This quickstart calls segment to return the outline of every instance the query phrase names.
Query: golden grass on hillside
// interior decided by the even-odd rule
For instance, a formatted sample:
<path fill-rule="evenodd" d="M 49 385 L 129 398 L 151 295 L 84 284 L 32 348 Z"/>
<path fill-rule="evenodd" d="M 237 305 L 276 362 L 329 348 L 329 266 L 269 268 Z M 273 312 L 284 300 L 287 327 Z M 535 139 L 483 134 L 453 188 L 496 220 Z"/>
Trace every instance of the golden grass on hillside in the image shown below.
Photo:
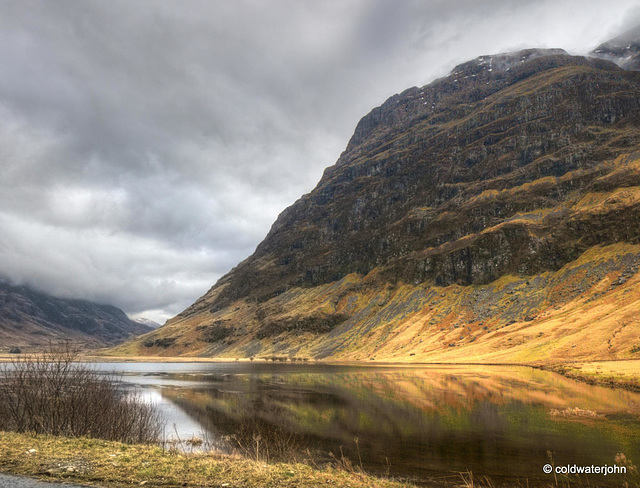
<path fill-rule="evenodd" d="M 201 357 L 246 358 L 249 350 L 256 360 L 276 355 L 344 361 L 353 361 L 544 364 L 556 364 L 565 362 L 640 358 L 640 273 L 635 272 L 640 256 L 640 246 L 620 243 L 606 246 L 594 246 L 557 271 L 528 277 L 508 275 L 486 285 L 468 286 L 452 285 L 445 287 L 409 284 L 382 285 L 372 276 L 349 275 L 337 282 L 312 288 L 293 288 L 262 305 L 239 300 L 231 306 L 216 312 L 204 312 L 177 319 L 162 328 L 103 353 L 112 356 L 170 358 L 180 356 L 188 360 L 197 360 Z M 258 312 L 267 313 L 271 321 L 293 321 L 310 317 L 339 314 L 358 318 L 335 328 L 331 334 L 314 334 L 308 331 L 287 331 L 260 339 Z M 244 326 L 237 329 L 233 341 L 212 344 L 202 340 L 200 329 L 220 320 Z M 145 341 L 163 337 L 175 339 L 170 347 L 145 347 Z"/>

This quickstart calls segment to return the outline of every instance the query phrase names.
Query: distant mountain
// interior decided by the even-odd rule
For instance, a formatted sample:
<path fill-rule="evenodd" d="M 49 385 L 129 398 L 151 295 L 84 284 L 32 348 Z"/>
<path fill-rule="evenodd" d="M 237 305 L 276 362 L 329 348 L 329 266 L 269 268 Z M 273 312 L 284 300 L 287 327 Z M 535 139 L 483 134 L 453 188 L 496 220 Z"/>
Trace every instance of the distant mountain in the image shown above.
<path fill-rule="evenodd" d="M 315 358 L 419 361 L 542 361 L 587 358 L 628 358 L 640 355 L 640 86 L 640 74 L 605 60 L 568 55 L 564 50 L 531 50 L 481 57 L 455 67 L 449 75 L 421 88 L 414 87 L 394 96 L 362 118 L 338 163 L 326 169 L 316 188 L 282 212 L 255 253 L 219 280 L 202 298 L 158 330 L 130 342 L 118 350 L 133 354 L 222 356 L 302 356 Z"/>
<path fill-rule="evenodd" d="M 150 319 L 149 319 L 142 317 L 138 317 L 140 318 L 131 319 L 138 323 L 146 326 L 152 329 L 156 329 L 162 326 L 163 325 Z"/>
<path fill-rule="evenodd" d="M 122 310 L 110 305 L 101 305 L 82 300 L 60 299 L 34 290 L 25 286 L 16 286 L 0 281 L 0 351 L 14 347 L 27 350 L 44 346 L 51 342 L 67 340 L 89 347 L 96 347 L 119 343 L 136 335 L 145 333 L 151 330 L 148 326 L 130 320 Z"/>
<path fill-rule="evenodd" d="M 640 70 L 640 25 L 613 39 L 602 44 L 590 53 L 593 56 L 612 61 L 627 70 Z"/>

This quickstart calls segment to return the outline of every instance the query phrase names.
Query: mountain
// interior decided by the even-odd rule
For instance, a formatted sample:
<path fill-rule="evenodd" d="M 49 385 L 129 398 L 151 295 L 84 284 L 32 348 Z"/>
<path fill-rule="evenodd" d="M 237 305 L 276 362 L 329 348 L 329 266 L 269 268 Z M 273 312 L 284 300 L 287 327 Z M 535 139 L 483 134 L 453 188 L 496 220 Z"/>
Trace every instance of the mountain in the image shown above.
<path fill-rule="evenodd" d="M 25 286 L 16 286 L 0 281 L 0 344 L 3 350 L 16 347 L 24 351 L 45 346 L 52 342 L 67 340 L 90 347 L 104 346 L 121 342 L 135 335 L 146 333 L 152 330 L 147 326 L 130 320 L 124 312 L 118 308 L 110 305 L 101 305 L 82 300 L 60 299 L 34 290 Z"/>
<path fill-rule="evenodd" d="M 640 27 L 636 27 L 613 39 L 602 44 L 590 53 L 593 56 L 613 61 L 621 67 L 628 70 L 640 70 Z"/>
<path fill-rule="evenodd" d="M 120 354 L 179 355 L 232 357 L 271 356 L 408 361 L 536 361 L 636 357 L 640 350 L 640 117 L 640 73 L 623 69 L 611 61 L 569 55 L 563 50 L 530 49 L 514 53 L 483 56 L 455 67 L 449 75 L 421 88 L 414 87 L 392 97 L 363 117 L 336 164 L 326 169 L 316 188 L 282 212 L 255 253 L 218 281 L 204 296 L 161 328 L 113 351 Z"/>
<path fill-rule="evenodd" d="M 148 318 L 140 317 L 138 318 L 133 319 L 133 321 L 146 326 L 152 329 L 156 329 L 162 326 L 160 325 L 163 325 Z"/>

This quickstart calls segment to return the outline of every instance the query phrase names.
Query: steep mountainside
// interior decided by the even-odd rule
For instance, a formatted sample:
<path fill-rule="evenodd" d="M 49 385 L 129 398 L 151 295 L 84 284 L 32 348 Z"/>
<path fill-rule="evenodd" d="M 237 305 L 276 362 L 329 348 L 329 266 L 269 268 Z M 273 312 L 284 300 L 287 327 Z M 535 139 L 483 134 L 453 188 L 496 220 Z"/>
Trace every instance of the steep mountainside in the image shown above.
<path fill-rule="evenodd" d="M 640 74 L 605 60 L 571 56 L 562 50 L 532 50 L 479 58 L 456 67 L 448 77 L 394 96 L 362 118 L 338 163 L 327 169 L 317 187 L 283 212 L 255 253 L 227 274 L 202 298 L 162 328 L 118 349 L 117 353 L 165 355 L 242 356 L 297 356 L 352 359 L 516 361 L 574 357 L 627 357 L 640 352 L 640 287 L 637 272 L 640 259 L 640 120 Z"/>
<path fill-rule="evenodd" d="M 88 346 L 102 346 L 119 342 L 137 335 L 149 332 L 151 328 L 128 319 L 127 315 L 122 310 L 110 305 L 102 305 L 80 300 L 59 299 L 33 290 L 23 286 L 13 286 L 0 281 L 0 350 L 15 347 L 27 350 L 34 348 L 45 346 L 52 341 L 68 340 Z"/>

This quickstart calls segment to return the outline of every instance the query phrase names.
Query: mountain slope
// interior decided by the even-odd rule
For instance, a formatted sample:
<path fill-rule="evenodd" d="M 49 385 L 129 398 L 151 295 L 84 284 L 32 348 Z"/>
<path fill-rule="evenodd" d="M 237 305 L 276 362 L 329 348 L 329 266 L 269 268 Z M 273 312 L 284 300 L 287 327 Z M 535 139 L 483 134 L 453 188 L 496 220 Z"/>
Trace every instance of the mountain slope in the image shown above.
<path fill-rule="evenodd" d="M 0 344 L 4 348 L 16 347 L 29 349 L 45 346 L 51 341 L 69 340 L 93 347 L 117 343 L 136 335 L 146 333 L 152 329 L 147 326 L 130 320 L 122 310 L 110 305 L 101 305 L 81 300 L 60 299 L 36 291 L 24 286 L 13 286 L 0 281 Z"/>
<path fill-rule="evenodd" d="M 282 355 L 353 359 L 533 360 L 560 357 L 628 357 L 631 338 L 638 339 L 636 270 L 640 252 L 640 156 L 634 153 L 640 146 L 640 73 L 623 70 L 610 61 L 571 56 L 562 50 L 531 50 L 480 58 L 456 67 L 448 77 L 394 96 L 363 118 L 337 164 L 327 169 L 317 187 L 283 212 L 254 254 L 227 274 L 202 298 L 162 328 L 118 349 L 119 353 L 222 356 Z M 603 339 L 604 349 L 584 342 L 585 337 L 591 341 Z M 598 317 L 598 324 L 587 329 L 588 317 Z M 563 321 L 571 315 L 571 328 Z"/>

